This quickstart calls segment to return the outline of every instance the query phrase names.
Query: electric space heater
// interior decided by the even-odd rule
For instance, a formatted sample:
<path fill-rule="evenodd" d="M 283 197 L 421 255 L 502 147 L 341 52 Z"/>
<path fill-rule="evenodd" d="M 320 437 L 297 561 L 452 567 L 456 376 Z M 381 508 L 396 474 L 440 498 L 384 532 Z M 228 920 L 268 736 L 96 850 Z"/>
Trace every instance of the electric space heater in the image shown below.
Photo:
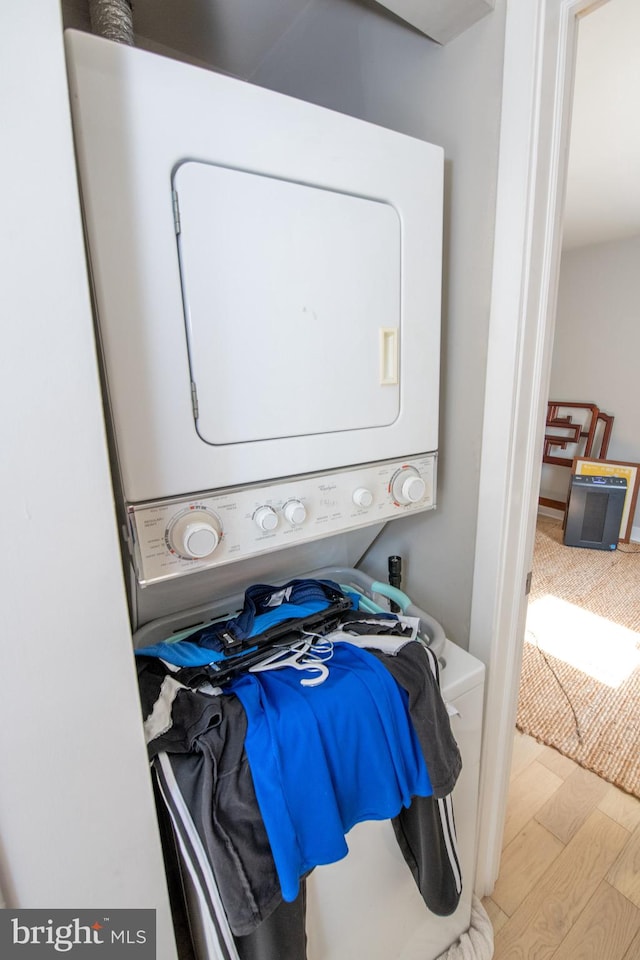
<path fill-rule="evenodd" d="M 572 475 L 564 536 L 564 545 L 606 550 L 616 550 L 627 488 L 627 479 L 607 476 Z"/>

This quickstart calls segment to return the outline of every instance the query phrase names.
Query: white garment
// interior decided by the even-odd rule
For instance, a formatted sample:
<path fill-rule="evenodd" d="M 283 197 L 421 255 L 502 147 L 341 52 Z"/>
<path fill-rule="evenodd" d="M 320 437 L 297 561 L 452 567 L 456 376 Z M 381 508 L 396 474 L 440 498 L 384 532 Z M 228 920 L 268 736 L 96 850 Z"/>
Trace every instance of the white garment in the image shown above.
<path fill-rule="evenodd" d="M 474 895 L 472 900 L 471 919 L 471 924 L 468 930 L 453 944 L 436 959 L 438 960 L 491 960 L 494 954 L 494 942 L 492 925 L 489 917 L 480 900 Z"/>
<path fill-rule="evenodd" d="M 419 618 L 398 616 L 398 621 L 404 625 L 411 628 L 411 634 L 402 636 L 395 634 L 356 634 L 348 632 L 348 623 L 346 631 L 340 628 L 326 635 L 325 639 L 332 642 L 342 641 L 350 643 L 361 648 L 377 649 L 384 653 L 392 655 L 398 652 L 402 647 L 416 639 L 420 624 Z M 374 625 L 379 624 L 379 620 L 371 619 L 370 623 Z"/>

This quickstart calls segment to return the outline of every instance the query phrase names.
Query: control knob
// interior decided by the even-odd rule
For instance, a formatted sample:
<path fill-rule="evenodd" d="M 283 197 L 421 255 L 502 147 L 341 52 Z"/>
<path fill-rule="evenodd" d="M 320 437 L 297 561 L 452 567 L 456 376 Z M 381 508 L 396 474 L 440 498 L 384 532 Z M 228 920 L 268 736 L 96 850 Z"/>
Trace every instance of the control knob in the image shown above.
<path fill-rule="evenodd" d="M 426 486 L 425 482 L 419 474 L 416 468 L 408 466 L 400 469 L 392 480 L 391 487 L 391 494 L 396 502 L 402 504 L 407 504 L 416 503 L 424 498 L 426 491 Z"/>
<path fill-rule="evenodd" d="M 288 523 L 293 527 L 302 525 L 306 518 L 306 509 L 304 505 L 300 500 L 292 499 L 285 504 L 283 510 L 284 515 Z"/>
<path fill-rule="evenodd" d="M 355 505 L 362 508 L 367 508 L 371 506 L 373 502 L 373 494 L 367 488 L 359 487 L 353 493 L 352 498 Z"/>
<path fill-rule="evenodd" d="M 258 508 L 254 513 L 253 518 L 257 526 L 264 532 L 271 532 L 277 528 L 279 521 L 277 513 L 271 506 L 263 505 Z"/>
<path fill-rule="evenodd" d="M 175 519 L 168 530 L 167 537 L 170 547 L 180 556 L 186 559 L 204 559 L 211 555 L 219 544 L 222 534 L 222 526 L 217 516 L 205 510 L 190 510 Z"/>

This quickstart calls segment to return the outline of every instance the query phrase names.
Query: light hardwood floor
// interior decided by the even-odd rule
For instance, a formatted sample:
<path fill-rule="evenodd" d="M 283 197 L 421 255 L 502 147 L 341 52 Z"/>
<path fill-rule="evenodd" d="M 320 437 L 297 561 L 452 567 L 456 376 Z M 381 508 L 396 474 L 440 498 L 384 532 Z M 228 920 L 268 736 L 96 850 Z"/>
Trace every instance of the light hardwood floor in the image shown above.
<path fill-rule="evenodd" d="M 516 731 L 504 844 L 498 881 L 492 895 L 483 901 L 493 923 L 495 935 L 494 960 L 640 960 L 640 801 L 622 792 L 553 750 Z"/>

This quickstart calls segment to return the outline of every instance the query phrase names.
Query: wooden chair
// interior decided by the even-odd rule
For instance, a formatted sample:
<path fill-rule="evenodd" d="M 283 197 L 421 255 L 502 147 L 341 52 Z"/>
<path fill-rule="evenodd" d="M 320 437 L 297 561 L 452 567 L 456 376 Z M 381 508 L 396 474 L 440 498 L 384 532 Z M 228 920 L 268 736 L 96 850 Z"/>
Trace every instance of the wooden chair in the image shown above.
<path fill-rule="evenodd" d="M 605 460 L 615 417 L 605 413 L 594 403 L 549 401 L 547 413 L 542 462 L 571 469 L 575 457 Z M 539 496 L 540 505 L 563 511 L 566 507 L 566 502 Z"/>

